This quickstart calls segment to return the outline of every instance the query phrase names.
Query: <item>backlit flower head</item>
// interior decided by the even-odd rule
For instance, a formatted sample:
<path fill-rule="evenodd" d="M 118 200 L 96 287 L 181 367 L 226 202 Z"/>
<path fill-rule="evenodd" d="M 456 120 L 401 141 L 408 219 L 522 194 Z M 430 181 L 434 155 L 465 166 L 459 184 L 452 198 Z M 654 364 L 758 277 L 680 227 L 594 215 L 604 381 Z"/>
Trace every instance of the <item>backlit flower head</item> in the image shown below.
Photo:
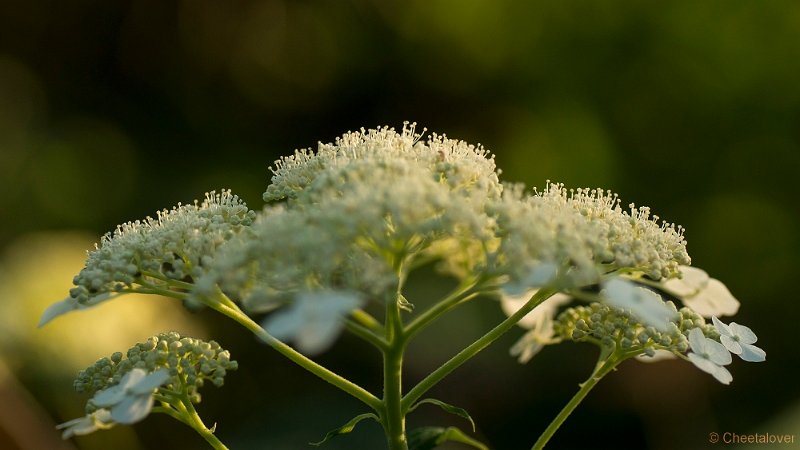
<path fill-rule="evenodd" d="M 398 282 L 396 263 L 409 255 L 460 260 L 449 267 L 473 267 L 484 258 L 487 243 L 495 239 L 494 220 L 486 214 L 486 204 L 493 198 L 499 198 L 501 190 L 493 160 L 484 149 L 435 135 L 424 143 L 411 125 L 399 133 L 390 128 L 349 133 L 332 144 L 320 145 L 318 152 L 300 151 L 275 163 L 273 180 L 265 195 L 266 200 L 290 199 L 285 203 L 267 206 L 249 230 L 222 246 L 208 274 L 199 280 L 192 295 L 208 295 L 216 286 L 251 310 L 264 310 L 290 303 L 296 296 L 311 292 L 352 292 L 367 300 L 381 299 L 394 291 Z"/>
<path fill-rule="evenodd" d="M 422 134 L 416 133 L 415 124 L 406 123 L 400 133 L 389 127 L 347 133 L 331 144 L 320 143 L 315 153 L 309 149 L 297 150 L 293 155 L 284 157 L 275 162 L 271 183 L 264 194 L 265 201 L 299 197 L 303 193 L 307 194 L 330 189 L 331 181 L 346 175 L 348 168 L 362 164 L 373 167 L 384 164 L 405 166 L 410 170 L 421 172 L 434 181 L 445 184 L 453 191 L 477 191 L 488 197 L 496 197 L 501 191 L 493 156 L 483 148 L 434 134 L 426 141 L 422 140 Z"/>
<path fill-rule="evenodd" d="M 149 217 L 143 221 L 129 222 L 121 225 L 112 233 L 105 234 L 94 250 L 89 252 L 85 267 L 74 279 L 75 286 L 67 299 L 54 305 L 43 314 L 41 325 L 60 314 L 94 305 L 111 297 L 115 294 L 127 292 L 146 284 L 161 286 L 170 280 L 191 282 L 206 271 L 219 245 L 230 239 L 254 221 L 255 213 L 227 189 L 219 193 L 209 192 L 202 203 L 195 202 L 189 205 L 179 205 L 170 210 L 160 210 L 155 218 Z"/>
<path fill-rule="evenodd" d="M 523 290 L 527 279 L 543 264 L 561 267 L 559 282 L 566 288 L 596 283 L 603 272 L 623 268 L 639 271 L 654 279 L 668 278 L 678 276 L 678 266 L 690 263 L 682 228 L 670 223 L 659 223 L 656 216 L 651 216 L 648 208 L 630 206 L 629 210 L 623 210 L 617 195 L 600 189 L 567 189 L 561 184 L 549 183 L 543 191 L 528 196 L 520 186 L 506 188 L 502 199 L 491 209 L 497 219 L 500 242 L 497 259 L 511 275 L 511 286 L 520 285 L 513 290 Z"/>

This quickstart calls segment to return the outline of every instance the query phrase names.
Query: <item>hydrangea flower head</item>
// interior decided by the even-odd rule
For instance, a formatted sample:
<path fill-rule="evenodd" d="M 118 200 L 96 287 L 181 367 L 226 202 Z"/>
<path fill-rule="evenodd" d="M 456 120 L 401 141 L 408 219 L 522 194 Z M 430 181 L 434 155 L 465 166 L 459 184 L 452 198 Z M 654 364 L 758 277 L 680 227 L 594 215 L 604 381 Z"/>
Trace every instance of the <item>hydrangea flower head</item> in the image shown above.
<path fill-rule="evenodd" d="M 660 223 L 655 215 L 651 217 L 649 208 L 631 205 L 629 210 L 623 210 L 617 195 L 601 189 L 566 189 L 562 184 L 550 183 L 541 191 L 527 196 L 521 186 L 513 186 L 504 190 L 503 198 L 491 208 L 496 217 L 499 237 L 498 261 L 509 271 L 511 283 L 521 285 L 515 290 L 520 290 L 542 264 L 569 268 L 559 276 L 559 282 L 565 287 L 575 287 L 596 283 L 604 272 L 616 269 L 627 269 L 641 272 L 655 280 L 678 276 L 679 265 L 690 263 L 682 228 L 666 222 Z"/>
<path fill-rule="evenodd" d="M 51 306 L 43 315 L 40 326 L 57 316 L 73 310 L 90 307 L 121 293 L 134 291 L 137 286 L 149 284 L 160 286 L 171 280 L 191 282 L 205 272 L 218 247 L 253 222 L 256 214 L 227 189 L 219 193 L 213 192 L 207 193 L 204 202 L 177 206 L 170 210 L 160 210 L 155 218 L 149 217 L 143 221 L 128 222 L 117 227 L 115 231 L 104 236 L 94 250 L 89 252 L 85 267 L 73 280 L 75 285 L 68 298 Z"/>
<path fill-rule="evenodd" d="M 125 355 L 119 352 L 100 359 L 91 366 L 81 371 L 74 382 L 75 389 L 79 392 L 94 395 L 86 404 L 87 416 L 69 421 L 57 427 L 64 430 L 63 437 L 67 439 L 73 435 L 87 434 L 100 429 L 106 429 L 118 424 L 130 424 L 143 420 L 153 409 L 156 392 L 168 397 L 175 392 L 184 393 L 191 403 L 200 403 L 199 389 L 207 380 L 217 386 L 222 386 L 226 372 L 237 369 L 238 364 L 230 359 L 230 354 L 214 341 L 207 342 L 171 332 L 155 336 L 130 348 Z"/>

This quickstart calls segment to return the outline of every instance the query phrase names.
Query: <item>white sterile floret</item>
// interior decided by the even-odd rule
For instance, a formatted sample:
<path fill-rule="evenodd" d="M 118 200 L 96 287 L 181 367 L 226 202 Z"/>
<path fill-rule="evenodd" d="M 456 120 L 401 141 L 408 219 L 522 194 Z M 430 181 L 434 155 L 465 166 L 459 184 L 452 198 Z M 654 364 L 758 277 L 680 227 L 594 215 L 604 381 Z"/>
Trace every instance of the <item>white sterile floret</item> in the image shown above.
<path fill-rule="evenodd" d="M 91 297 L 88 301 L 81 303 L 76 298 L 70 297 L 51 305 L 43 312 L 37 327 L 41 327 L 57 317 L 72 311 L 80 310 L 89 308 L 111 298 L 111 294 L 107 293 Z"/>
<path fill-rule="evenodd" d="M 62 439 L 68 439 L 73 436 L 78 435 L 85 435 L 101 429 L 110 429 L 116 424 L 111 417 L 110 411 L 106 409 L 99 409 L 90 414 L 80 418 L 73 419 L 64 423 L 57 425 L 55 429 L 63 430 L 62 435 Z"/>
<path fill-rule="evenodd" d="M 700 269 L 688 266 L 679 266 L 681 277 L 667 280 L 663 283 L 665 290 L 679 298 L 685 304 L 703 317 L 722 316 L 728 316 L 735 315 L 738 311 L 740 304 L 723 283 L 716 279 L 709 277 L 707 273 Z"/>
<path fill-rule="evenodd" d="M 530 330 L 512 346 L 510 352 L 512 356 L 517 356 L 520 363 L 526 363 L 541 350 L 544 346 L 558 342 L 554 337 L 554 319 L 559 308 L 571 300 L 570 296 L 561 293 L 557 293 L 544 301 L 527 314 L 518 322 L 519 326 Z M 537 290 L 531 290 L 521 295 L 512 296 L 501 293 L 501 306 L 506 315 L 510 316 L 515 313 L 530 300 Z"/>
<path fill-rule="evenodd" d="M 676 309 L 670 306 L 656 293 L 622 278 L 615 277 L 603 282 L 603 296 L 606 303 L 631 312 L 631 314 L 647 325 L 652 326 L 660 331 L 668 331 L 669 323 L 679 318 Z"/>
<path fill-rule="evenodd" d="M 96 406 L 102 408 L 109 408 L 114 422 L 122 424 L 131 424 L 142 420 L 150 413 L 154 402 L 153 395 L 156 389 L 169 380 L 169 371 L 165 369 L 160 369 L 148 374 L 144 369 L 134 368 L 122 377 L 118 384 L 104 390 L 97 392 L 91 401 Z"/>
<path fill-rule="evenodd" d="M 324 290 L 299 293 L 292 304 L 268 316 L 264 323 L 264 328 L 277 339 L 294 341 L 298 349 L 308 354 L 318 354 L 330 347 L 338 336 L 343 326 L 344 317 L 352 311 L 360 307 L 363 302 L 357 294 L 350 292 Z"/>
<path fill-rule="evenodd" d="M 720 382 L 727 385 L 732 381 L 732 376 L 728 370 L 723 366 L 731 363 L 732 359 L 728 350 L 721 344 L 712 339 L 705 337 L 702 331 L 698 328 L 692 328 L 689 333 L 688 338 L 691 349 L 687 356 L 690 361 L 698 368 L 712 375 Z"/>
<path fill-rule="evenodd" d="M 753 331 L 748 327 L 732 322 L 728 326 L 715 317 L 712 317 L 712 321 L 716 329 L 720 335 L 720 340 L 727 350 L 737 355 L 742 359 L 749 362 L 763 362 L 766 357 L 766 352 L 753 344 L 757 341 L 757 337 Z"/>
<path fill-rule="evenodd" d="M 502 287 L 505 294 L 514 297 L 529 294 L 531 289 L 541 288 L 555 280 L 558 273 L 558 267 L 554 264 L 549 262 L 545 262 L 531 267 L 527 274 L 520 279 L 505 283 Z"/>

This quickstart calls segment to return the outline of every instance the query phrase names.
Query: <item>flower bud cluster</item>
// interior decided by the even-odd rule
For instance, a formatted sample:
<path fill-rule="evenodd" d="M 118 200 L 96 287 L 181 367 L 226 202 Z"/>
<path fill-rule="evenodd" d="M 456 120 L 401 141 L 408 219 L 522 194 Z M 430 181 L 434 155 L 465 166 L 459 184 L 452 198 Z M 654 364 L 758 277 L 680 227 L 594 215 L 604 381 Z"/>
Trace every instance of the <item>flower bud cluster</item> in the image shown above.
<path fill-rule="evenodd" d="M 688 333 L 693 329 L 700 329 L 706 337 L 717 340 L 720 336 L 712 324 L 707 324 L 703 318 L 688 308 L 683 308 L 677 312 L 679 319 L 675 322 L 670 322 L 664 331 L 660 331 L 651 326 L 646 326 L 639 322 L 624 310 L 602 303 L 593 303 L 567 309 L 558 316 L 554 325 L 554 334 L 562 339 L 570 339 L 580 342 L 590 342 L 603 347 L 622 350 L 626 353 L 653 356 L 656 350 L 666 350 L 673 353 L 686 353 L 689 349 Z M 675 309 L 673 302 L 666 302 L 671 308 Z"/>
<path fill-rule="evenodd" d="M 93 394 L 119 384 L 125 375 L 135 369 L 141 369 L 149 373 L 165 368 L 169 374 L 169 379 L 162 385 L 179 392 L 185 389 L 194 403 L 199 402 L 200 397 L 197 391 L 207 381 L 217 386 L 222 386 L 227 372 L 237 369 L 238 365 L 236 361 L 230 359 L 230 353 L 214 341 L 207 342 L 199 339 L 184 337 L 175 332 L 160 334 L 130 348 L 125 355 L 117 351 L 109 357 L 104 357 L 79 373 L 74 383 L 74 388 L 81 393 Z M 87 413 L 92 413 L 96 408 L 90 400 Z"/>
<path fill-rule="evenodd" d="M 145 279 L 153 281 L 152 276 L 165 279 L 190 281 L 204 273 L 219 245 L 239 233 L 243 227 L 251 226 L 256 214 L 247 208 L 245 204 L 228 190 L 224 190 L 219 193 L 209 192 L 202 203 L 195 202 L 190 205 L 179 205 L 171 210 L 158 211 L 156 218 L 149 217 L 142 221 L 129 222 L 119 226 L 114 232 L 103 236 L 99 245 L 89 253 L 85 267 L 73 280 L 75 286 L 70 292 L 70 296 L 80 304 L 89 304 L 93 296 L 124 291 Z"/>

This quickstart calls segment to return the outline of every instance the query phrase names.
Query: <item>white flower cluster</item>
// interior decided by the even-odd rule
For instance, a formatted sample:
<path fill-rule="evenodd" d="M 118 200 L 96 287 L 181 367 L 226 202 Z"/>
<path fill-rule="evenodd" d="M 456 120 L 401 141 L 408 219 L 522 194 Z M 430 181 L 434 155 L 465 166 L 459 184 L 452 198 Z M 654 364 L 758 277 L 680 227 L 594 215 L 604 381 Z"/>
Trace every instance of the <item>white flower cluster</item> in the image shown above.
<path fill-rule="evenodd" d="M 401 182 L 405 174 L 413 172 L 420 173 L 438 183 L 446 184 L 450 191 L 478 191 L 485 197 L 492 198 L 499 196 L 501 190 L 493 156 L 483 148 L 434 134 L 427 142 L 421 140 L 422 135 L 415 132 L 415 124 L 406 123 L 400 133 L 389 127 L 347 133 L 332 144 L 319 144 L 316 154 L 308 149 L 300 150 L 275 162 L 271 183 L 264 194 L 265 201 L 299 197 L 303 193 L 313 195 L 318 192 L 335 190 L 341 187 L 337 182 L 342 181 L 349 182 L 348 178 L 353 171 L 366 174 L 382 166 L 389 170 L 384 173 Z"/>
<path fill-rule="evenodd" d="M 495 208 L 501 240 L 498 259 L 511 275 L 511 280 L 505 289 L 511 294 L 519 294 L 531 288 L 539 287 L 553 280 L 542 276 L 542 267 L 551 267 L 548 271 L 555 277 L 552 267 L 564 269 L 561 278 L 562 287 L 575 287 L 598 282 L 603 272 L 619 269 L 631 269 L 645 273 L 649 277 L 656 280 L 678 276 L 678 266 L 690 263 L 682 228 L 668 223 L 658 223 L 658 217 L 651 217 L 648 208 L 637 208 L 630 204 L 630 211 L 622 210 L 617 195 L 600 189 L 566 190 L 562 184 L 549 183 L 543 191 L 527 197 L 519 186 L 506 190 L 502 200 Z"/>
<path fill-rule="evenodd" d="M 77 392 L 94 394 L 87 404 L 87 415 L 59 425 L 65 439 L 75 435 L 87 434 L 100 429 L 108 429 L 117 424 L 131 424 L 143 420 L 153 410 L 156 392 L 163 387 L 169 389 L 161 393 L 162 407 L 169 407 L 169 400 L 176 401 L 180 399 L 171 398 L 175 392 L 182 393 L 193 403 L 200 403 L 199 389 L 208 380 L 216 386 L 222 386 L 227 372 L 238 368 L 237 362 L 231 360 L 229 352 L 223 349 L 214 341 L 207 342 L 170 332 L 151 337 L 147 341 L 135 345 L 127 351 L 126 358 L 118 352 L 107 358 L 102 358 L 89 367 L 80 372 L 74 383 Z"/>
<path fill-rule="evenodd" d="M 159 211 L 155 218 L 149 217 L 142 221 L 129 222 L 118 226 L 114 232 L 104 235 L 94 250 L 89 252 L 85 267 L 73 280 L 75 287 L 70 290 L 70 297 L 53 305 L 43 315 L 40 327 L 60 314 L 92 306 L 144 283 L 162 285 L 165 280 L 178 280 L 190 282 L 205 273 L 218 247 L 254 222 L 255 215 L 239 198 L 228 190 L 218 192 L 207 193 L 203 202 L 177 206 L 172 209 Z"/>
<path fill-rule="evenodd" d="M 316 153 L 305 150 L 276 162 L 273 179 L 264 196 L 267 201 L 289 197 L 288 203 L 268 206 L 247 232 L 223 246 L 208 275 L 198 280 L 195 295 L 207 295 L 217 286 L 252 311 L 264 311 L 295 301 L 323 311 L 340 309 L 337 305 L 351 304 L 351 310 L 367 300 L 381 300 L 395 290 L 398 282 L 397 264 L 405 258 L 444 251 L 441 242 L 455 243 L 463 252 L 447 249 L 447 257 L 464 256 L 470 246 L 494 239 L 493 219 L 486 214 L 487 203 L 500 197 L 501 188 L 493 161 L 485 150 L 462 142 L 435 136 L 425 143 L 410 125 L 399 133 L 387 128 L 347 134 L 333 144 L 321 145 Z M 281 317 L 296 322 L 298 316 L 286 314 L 266 322 L 267 331 L 285 330 Z M 320 302 L 353 297 L 360 300 L 326 305 Z M 310 352 L 328 345 L 299 345 Z M 310 310 L 308 306 L 297 306 L 295 312 Z M 332 316 L 344 315 L 349 311 L 341 311 Z"/>
<path fill-rule="evenodd" d="M 519 325 L 529 330 L 511 349 L 511 354 L 526 363 L 546 345 L 558 343 L 566 339 L 590 342 L 613 349 L 617 346 L 633 355 L 649 356 L 680 355 L 724 384 L 729 384 L 733 377 L 724 366 L 732 363 L 731 352 L 750 362 L 765 361 L 766 353 L 754 344 L 758 339 L 750 328 L 733 322 L 726 326 L 716 315 L 730 315 L 738 309 L 739 303 L 718 280 L 711 279 L 699 269 L 680 266 L 678 272 L 689 275 L 681 279 L 672 279 L 652 285 L 682 301 L 686 306 L 679 311 L 671 301 L 665 302 L 661 295 L 626 278 L 610 276 L 600 284 L 602 288 L 596 298 L 602 302 L 584 306 L 569 307 L 559 315 L 559 308 L 573 302 L 569 295 L 557 292 L 520 320 Z M 538 290 L 534 289 L 521 295 L 501 295 L 501 305 L 509 316 L 519 310 Z M 705 322 L 703 316 L 712 318 L 712 325 Z M 696 304 L 703 313 L 693 309 Z"/>

